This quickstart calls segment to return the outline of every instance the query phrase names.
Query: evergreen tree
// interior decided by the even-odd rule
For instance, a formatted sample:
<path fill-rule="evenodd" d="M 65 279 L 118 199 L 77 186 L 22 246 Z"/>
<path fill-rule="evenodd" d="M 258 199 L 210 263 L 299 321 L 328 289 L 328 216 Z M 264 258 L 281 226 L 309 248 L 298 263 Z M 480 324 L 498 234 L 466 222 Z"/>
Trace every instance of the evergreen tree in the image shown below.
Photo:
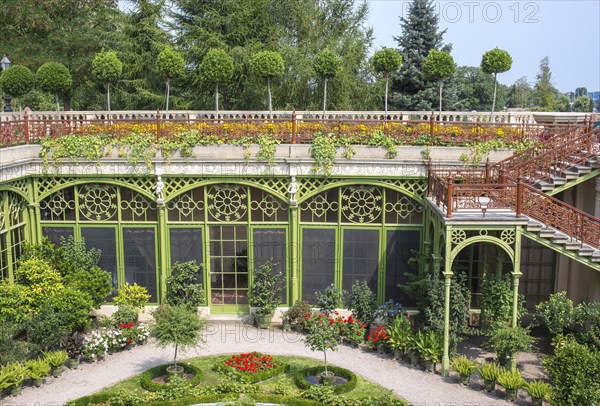
<path fill-rule="evenodd" d="M 552 83 L 552 75 L 549 64 L 549 59 L 546 55 L 540 62 L 539 69 L 540 69 L 536 77 L 536 81 L 533 92 L 533 99 L 535 108 L 540 111 L 555 111 L 557 108 L 557 99 L 559 95 L 558 91 Z"/>
<path fill-rule="evenodd" d="M 446 30 L 438 31 L 438 19 L 436 15 L 432 0 L 413 0 L 409 7 L 407 17 L 400 17 L 400 23 L 402 30 L 402 36 L 394 37 L 403 56 L 403 64 L 393 86 L 394 103 L 395 109 L 424 110 L 429 109 L 436 98 L 436 84 L 425 80 L 422 73 L 422 66 L 431 49 L 449 51 L 451 47 L 442 45 L 443 36 Z"/>
<path fill-rule="evenodd" d="M 521 77 L 511 86 L 508 95 L 508 101 L 507 106 L 511 108 L 530 108 L 532 105 L 532 90 L 527 80 L 527 77 Z"/>

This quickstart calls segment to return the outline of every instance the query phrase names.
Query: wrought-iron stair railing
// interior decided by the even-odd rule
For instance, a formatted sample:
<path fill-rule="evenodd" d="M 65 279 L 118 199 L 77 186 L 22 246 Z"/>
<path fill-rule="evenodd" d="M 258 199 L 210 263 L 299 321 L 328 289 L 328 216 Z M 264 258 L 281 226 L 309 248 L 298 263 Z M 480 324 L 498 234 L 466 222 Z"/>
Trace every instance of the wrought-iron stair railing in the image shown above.
<path fill-rule="evenodd" d="M 554 229 L 581 243 L 600 250 L 600 219 L 550 196 L 526 183 L 533 183 L 562 173 L 568 167 L 585 163 L 587 159 L 597 156 L 600 128 L 593 129 L 590 122 L 585 125 L 569 129 L 534 147 L 513 156 L 492 166 L 488 165 L 484 168 L 459 170 L 429 168 L 429 196 L 437 206 L 444 208 L 446 218 L 451 218 L 456 211 L 467 210 L 481 211 L 485 217 L 487 209 L 509 209 L 518 219 L 523 214 L 542 223 L 547 227 Z"/>

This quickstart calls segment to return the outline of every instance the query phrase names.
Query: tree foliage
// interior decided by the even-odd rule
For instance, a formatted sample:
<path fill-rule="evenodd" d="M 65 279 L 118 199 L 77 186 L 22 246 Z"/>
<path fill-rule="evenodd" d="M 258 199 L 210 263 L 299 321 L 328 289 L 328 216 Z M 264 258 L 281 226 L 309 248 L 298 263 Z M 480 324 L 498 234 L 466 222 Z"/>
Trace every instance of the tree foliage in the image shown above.
<path fill-rule="evenodd" d="M 35 77 L 31 70 L 25 66 L 19 65 L 14 65 L 1 73 L 0 78 L 0 86 L 6 94 L 19 99 L 32 89 L 35 83 Z"/>
<path fill-rule="evenodd" d="M 212 84 L 219 84 L 231 79 L 234 69 L 233 58 L 223 50 L 214 48 L 209 50 L 203 59 L 199 67 L 200 76 L 203 81 Z"/>
<path fill-rule="evenodd" d="M 371 64 L 375 72 L 379 73 L 383 73 L 385 80 L 385 98 L 384 102 L 386 115 L 387 115 L 388 101 L 389 75 L 400 69 L 402 62 L 402 56 L 398 50 L 390 48 L 385 48 L 376 52 L 371 59 Z"/>
<path fill-rule="evenodd" d="M 67 67 L 61 63 L 57 62 L 48 62 L 39 67 L 36 74 L 36 82 L 41 90 L 54 94 L 67 92 L 71 87 L 73 83 L 72 77 Z"/>
<path fill-rule="evenodd" d="M 497 74 L 508 71 L 512 65 L 512 58 L 507 51 L 496 48 L 495 49 L 485 52 L 482 57 L 481 66 L 482 70 L 486 73 L 494 75 L 494 94 L 491 112 L 492 116 L 495 109 L 497 85 Z"/>
<path fill-rule="evenodd" d="M 394 97 L 393 103 L 397 109 L 425 110 L 430 108 L 436 97 L 435 84 L 427 82 L 423 75 L 423 64 L 431 49 L 450 51 L 450 47 L 443 45 L 442 41 L 445 30 L 438 31 L 438 19 L 432 0 L 413 0 L 409 6 L 407 16 L 400 17 L 400 23 L 402 31 L 402 35 L 394 37 L 403 56 L 403 64 L 393 85 Z"/>
<path fill-rule="evenodd" d="M 260 51 L 252 56 L 250 60 L 250 69 L 252 74 L 262 78 L 269 79 L 280 76 L 283 74 L 285 67 L 284 61 L 280 53 L 273 51 Z"/>
<path fill-rule="evenodd" d="M 200 273 L 200 268 L 195 260 L 186 262 L 176 262 L 171 269 L 171 275 L 166 279 L 167 289 L 167 295 L 166 297 L 167 303 L 174 305 L 186 305 L 194 308 L 200 305 L 204 302 L 204 291 L 202 285 L 198 280 Z"/>
<path fill-rule="evenodd" d="M 423 64 L 423 76 L 426 80 L 435 81 L 442 81 L 449 78 L 455 71 L 456 67 L 452 56 L 448 53 L 443 51 L 439 51 L 435 49 L 431 49 Z"/>
<path fill-rule="evenodd" d="M 552 82 L 552 73 L 550 69 L 548 57 L 544 57 L 540 62 L 539 71 L 536 77 L 536 81 L 533 92 L 533 99 L 536 109 L 542 111 L 554 111 L 557 106 L 558 91 L 554 86 Z"/>
<path fill-rule="evenodd" d="M 156 61 L 158 70 L 162 76 L 168 80 L 177 78 L 183 75 L 185 68 L 185 61 L 183 57 L 180 53 L 176 51 L 172 48 L 168 46 L 159 54 Z"/>
<path fill-rule="evenodd" d="M 329 79 L 333 78 L 339 74 L 342 69 L 342 59 L 332 50 L 327 48 L 319 52 L 315 57 L 313 61 L 313 68 L 317 76 L 322 79 Z"/>
<path fill-rule="evenodd" d="M 123 66 L 115 51 L 102 51 L 95 56 L 92 65 L 92 71 L 95 78 L 100 81 L 108 85 L 109 83 L 114 82 L 120 78 L 122 74 Z"/>
<path fill-rule="evenodd" d="M 587 96 L 578 96 L 575 98 L 573 107 L 574 111 L 579 112 L 592 112 L 593 108 L 593 104 L 592 100 L 589 96 L 585 95 Z"/>

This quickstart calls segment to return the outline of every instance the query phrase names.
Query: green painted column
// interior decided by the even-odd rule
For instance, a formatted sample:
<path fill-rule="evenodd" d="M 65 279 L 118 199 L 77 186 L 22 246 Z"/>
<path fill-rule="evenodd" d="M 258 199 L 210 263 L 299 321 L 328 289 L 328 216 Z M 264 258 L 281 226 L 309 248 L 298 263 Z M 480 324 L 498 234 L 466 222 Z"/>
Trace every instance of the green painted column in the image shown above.
<path fill-rule="evenodd" d="M 34 178 L 27 183 L 27 190 L 28 200 L 27 211 L 28 215 L 27 228 L 29 236 L 29 242 L 34 244 L 41 243 L 41 233 L 38 233 L 39 221 L 39 217 L 35 214 L 39 214 L 39 203 L 35 203 L 35 193 L 34 188 L 35 182 Z"/>
<path fill-rule="evenodd" d="M 168 253 L 169 247 L 167 241 L 167 220 L 166 207 L 164 203 L 158 205 L 158 249 L 159 265 L 160 287 L 160 303 L 164 303 L 166 300 L 166 285 L 167 271 L 169 267 L 168 260 Z"/>
<path fill-rule="evenodd" d="M 291 287 L 290 306 L 297 301 L 300 297 L 299 274 L 299 253 L 300 249 L 299 242 L 299 213 L 298 206 L 290 206 L 290 265 Z"/>
<path fill-rule="evenodd" d="M 519 281 L 522 274 L 520 271 L 521 247 L 521 228 L 517 227 L 515 231 L 515 237 L 514 256 L 512 277 L 513 285 L 513 299 L 512 326 L 517 328 L 519 320 L 518 310 L 519 288 Z M 511 366 L 513 369 L 516 368 L 516 359 L 515 354 L 511 354 Z"/>
<path fill-rule="evenodd" d="M 442 368 L 441 372 L 442 376 L 449 376 L 449 371 L 450 363 L 449 356 L 450 334 L 450 292 L 451 284 L 452 272 L 448 272 L 444 271 L 443 276 L 444 274 L 444 336 L 442 364 Z"/>

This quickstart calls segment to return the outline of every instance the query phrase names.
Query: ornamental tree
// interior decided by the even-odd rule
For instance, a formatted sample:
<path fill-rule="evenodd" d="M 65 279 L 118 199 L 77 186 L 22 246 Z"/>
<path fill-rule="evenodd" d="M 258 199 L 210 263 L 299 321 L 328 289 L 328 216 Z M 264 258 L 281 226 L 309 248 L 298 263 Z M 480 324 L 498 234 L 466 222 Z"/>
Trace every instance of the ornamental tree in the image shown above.
<path fill-rule="evenodd" d="M 490 115 L 490 120 L 491 122 L 495 106 L 497 86 L 497 74 L 508 71 L 512 65 L 512 58 L 507 51 L 496 48 L 483 54 L 481 65 L 482 70 L 486 73 L 494 75 L 494 90 L 491 114 Z"/>
<path fill-rule="evenodd" d="M 272 117 L 271 79 L 280 76 L 284 73 L 285 66 L 283 58 L 280 53 L 273 51 L 260 51 L 252 56 L 250 60 L 250 69 L 253 75 L 267 79 L 268 89 L 268 104 L 270 117 Z"/>
<path fill-rule="evenodd" d="M 209 50 L 203 59 L 199 67 L 200 76 L 203 81 L 215 85 L 215 100 L 216 116 L 218 119 L 219 113 L 219 101 L 218 97 L 219 85 L 220 84 L 232 78 L 234 70 L 233 58 L 222 49 L 213 48 Z"/>
<path fill-rule="evenodd" d="M 14 65 L 1 73 L 0 78 L 0 86 L 5 93 L 15 98 L 19 99 L 19 110 L 21 110 L 21 98 L 33 88 L 35 81 L 35 77 L 31 70 L 25 66 L 19 65 Z"/>
<path fill-rule="evenodd" d="M 324 80 L 323 116 L 325 119 L 327 95 L 327 88 L 328 80 L 333 78 L 341 72 L 342 68 L 342 59 L 335 52 L 327 48 L 317 53 L 313 61 L 313 69 L 318 77 Z"/>
<path fill-rule="evenodd" d="M 443 51 L 439 51 L 435 49 L 431 49 L 423 64 L 423 75 L 426 80 L 439 82 L 439 114 L 441 120 L 442 103 L 443 81 L 449 78 L 455 71 L 456 67 L 452 56 L 448 53 Z"/>
<path fill-rule="evenodd" d="M 170 47 L 166 47 L 157 57 L 157 64 L 159 73 L 166 79 L 166 110 L 168 113 L 169 107 L 170 85 L 170 79 L 175 79 L 183 75 L 185 67 L 185 60 L 181 54 Z"/>
<path fill-rule="evenodd" d="M 94 77 L 105 84 L 107 91 L 107 108 L 109 116 L 111 108 L 110 101 L 110 84 L 118 80 L 122 73 L 123 65 L 114 51 L 102 51 L 96 55 L 92 63 L 92 72 Z"/>
<path fill-rule="evenodd" d="M 388 96 L 389 75 L 399 70 L 402 64 L 402 56 L 398 50 L 391 48 L 384 48 L 384 49 L 377 51 L 371 59 L 371 63 L 375 72 L 383 74 L 385 78 L 385 115 L 387 118 Z"/>
<path fill-rule="evenodd" d="M 308 332 L 304 339 L 305 345 L 313 351 L 322 351 L 324 355 L 325 375 L 328 375 L 327 366 L 327 359 L 326 354 L 328 350 L 337 351 L 340 335 L 339 328 L 333 320 L 320 313 L 309 319 L 307 324 Z"/>
<path fill-rule="evenodd" d="M 151 328 L 151 334 L 157 341 L 157 345 L 162 348 L 174 346 L 174 350 L 173 369 L 177 369 L 177 355 L 179 349 L 183 350 L 194 347 L 206 341 L 200 332 L 204 327 L 204 322 L 198 315 L 196 311 L 184 306 L 174 306 L 163 304 L 153 312 L 155 323 Z"/>
<path fill-rule="evenodd" d="M 55 95 L 57 113 L 60 109 L 59 100 L 59 94 L 68 92 L 72 85 L 73 81 L 71 74 L 68 68 L 61 63 L 55 62 L 47 62 L 39 67 L 36 74 L 36 83 L 41 90 Z"/>

